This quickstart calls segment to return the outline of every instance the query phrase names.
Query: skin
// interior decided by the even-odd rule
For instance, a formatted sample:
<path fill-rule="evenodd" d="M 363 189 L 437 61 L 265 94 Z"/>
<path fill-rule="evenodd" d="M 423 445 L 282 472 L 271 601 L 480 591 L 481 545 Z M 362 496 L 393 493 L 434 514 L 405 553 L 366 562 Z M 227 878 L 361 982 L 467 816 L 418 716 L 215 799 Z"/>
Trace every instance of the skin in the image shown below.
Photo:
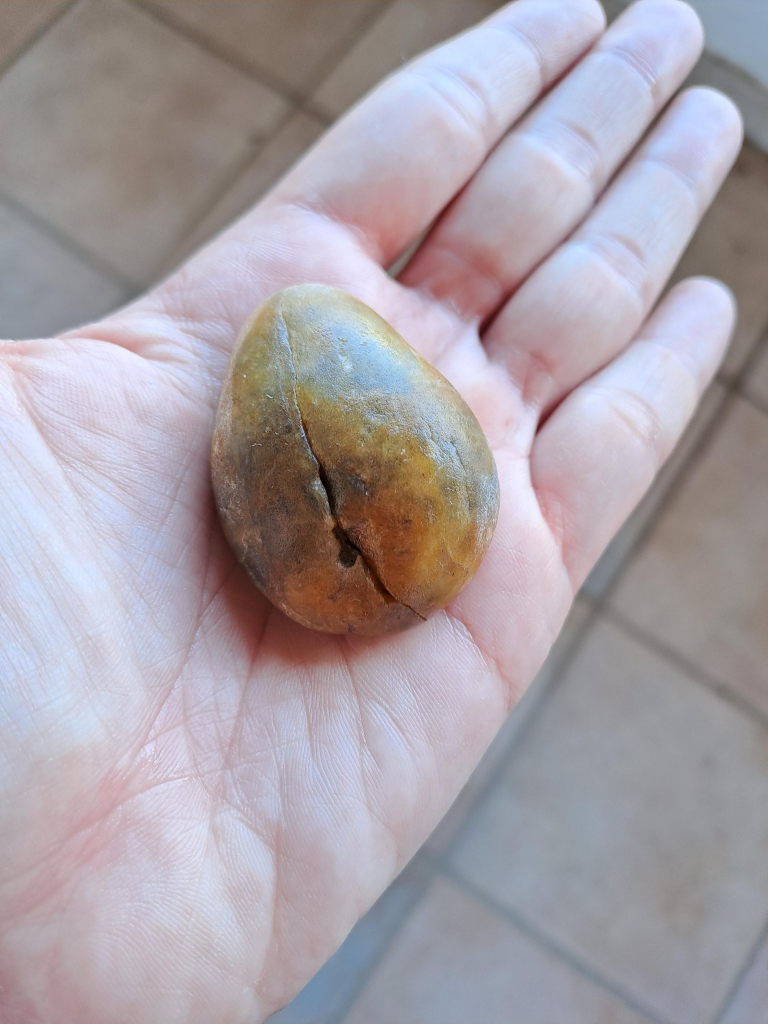
<path fill-rule="evenodd" d="M 593 0 L 523 0 L 392 77 L 342 121 L 256 209 L 149 295 L 104 321 L 54 339 L 0 345 L 0 580 L 0 1016 L 5 1024 L 253 1024 L 289 1000 L 329 955 L 431 831 L 541 663 L 585 575 L 667 457 L 722 356 L 734 319 L 730 294 L 711 280 L 687 281 L 651 310 L 665 280 L 740 147 L 740 120 L 730 101 L 701 88 L 679 95 L 634 156 L 632 149 L 696 60 L 702 35 L 694 13 L 676 0 L 640 0 L 604 36 L 602 11 Z M 501 491 L 500 518 L 488 555 L 463 593 L 422 627 L 382 639 L 312 634 L 274 609 L 252 586 L 227 546 L 215 513 L 208 474 L 215 406 L 232 344 L 248 315 L 268 295 L 302 280 L 324 282 L 354 294 L 373 308 L 455 385 L 478 418 L 494 451 Z M 384 271 L 444 211 L 399 281 Z"/>
<path fill-rule="evenodd" d="M 253 580 L 280 609 L 305 626 L 328 632 L 378 636 L 417 625 L 457 596 L 477 568 L 490 543 L 498 515 L 499 489 L 494 459 L 477 420 L 455 389 L 370 308 L 338 289 L 312 284 L 291 286 L 265 301 L 246 325 L 228 367 L 217 412 L 212 448 L 212 482 L 227 540 Z"/>

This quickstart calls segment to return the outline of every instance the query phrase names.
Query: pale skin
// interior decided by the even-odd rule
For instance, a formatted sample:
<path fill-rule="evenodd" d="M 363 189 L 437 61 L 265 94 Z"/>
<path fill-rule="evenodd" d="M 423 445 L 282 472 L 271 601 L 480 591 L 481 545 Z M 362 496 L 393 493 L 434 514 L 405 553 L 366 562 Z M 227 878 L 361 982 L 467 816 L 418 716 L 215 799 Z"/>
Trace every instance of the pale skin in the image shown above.
<path fill-rule="evenodd" d="M 738 152 L 742 126 L 730 101 L 703 88 L 683 93 L 643 139 L 699 55 L 702 31 L 692 10 L 677 0 L 640 0 L 607 32 L 595 0 L 521 0 L 392 77 L 340 122 L 260 205 L 151 293 L 104 321 L 54 339 L 0 343 L 0 1013 L 3 1024 L 255 1024 L 286 1003 L 324 962 L 432 830 L 544 659 L 585 576 L 669 454 L 721 359 L 735 318 L 730 294 L 713 280 L 682 283 L 652 311 L 674 264 Z M 493 544 L 475 579 L 449 607 L 409 633 L 378 639 L 312 634 L 271 608 L 232 559 L 215 516 L 209 480 L 209 444 L 220 383 L 238 329 L 258 302 L 287 284 L 315 280 L 345 289 L 373 307 L 458 387 L 482 423 L 496 456 L 502 508 Z M 384 271 L 438 218 L 398 281 Z"/>

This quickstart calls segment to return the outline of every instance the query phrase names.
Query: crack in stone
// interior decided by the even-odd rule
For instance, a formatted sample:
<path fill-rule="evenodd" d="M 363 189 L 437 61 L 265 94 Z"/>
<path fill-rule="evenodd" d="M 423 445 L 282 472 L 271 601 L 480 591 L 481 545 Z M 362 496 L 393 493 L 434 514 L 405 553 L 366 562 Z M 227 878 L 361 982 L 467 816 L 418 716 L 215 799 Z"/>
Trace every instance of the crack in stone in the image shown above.
<path fill-rule="evenodd" d="M 293 399 L 299 418 L 301 430 L 309 452 L 317 467 L 319 481 L 325 493 L 331 517 L 334 523 L 333 534 L 339 544 L 338 560 L 345 569 L 353 566 L 359 557 L 363 567 L 377 591 L 387 600 L 401 605 L 407 608 L 423 621 L 427 619 L 405 602 L 398 600 L 385 586 L 375 566 L 365 554 L 351 539 L 339 522 L 333 490 L 324 466 L 314 450 L 310 441 L 308 429 L 298 401 L 298 380 L 287 326 L 281 304 L 279 314 L 282 322 L 293 380 Z"/>

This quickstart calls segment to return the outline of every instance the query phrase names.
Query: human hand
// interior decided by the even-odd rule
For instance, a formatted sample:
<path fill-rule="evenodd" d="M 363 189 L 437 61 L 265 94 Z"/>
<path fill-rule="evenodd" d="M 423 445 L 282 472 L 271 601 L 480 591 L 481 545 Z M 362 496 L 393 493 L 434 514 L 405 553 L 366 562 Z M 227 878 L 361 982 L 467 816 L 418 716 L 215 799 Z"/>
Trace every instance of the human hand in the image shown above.
<path fill-rule="evenodd" d="M 732 301 L 720 285 L 701 280 L 681 284 L 647 317 L 679 254 L 737 153 L 741 124 L 731 103 L 707 89 L 681 95 L 605 193 L 603 189 L 697 58 L 702 36 L 694 14 L 678 0 L 640 0 L 607 34 L 595 0 L 521 0 L 392 77 L 340 123 L 257 208 L 152 293 L 102 322 L 56 339 L 0 343 L 0 421 L 3 489 L 0 507 L 0 1019 L 6 1024 L 252 1024 L 285 1003 L 325 960 L 432 829 L 543 660 L 585 575 L 670 451 L 719 361 L 732 325 Z M 444 611 L 409 633 L 378 639 L 311 634 L 274 610 L 250 584 L 226 547 L 211 500 L 208 458 L 214 410 L 229 351 L 246 316 L 267 295 L 302 280 L 341 286 L 373 307 L 460 390 L 482 423 L 495 454 L 501 486 L 501 517 L 490 551 L 470 586 Z M 445 210 L 398 281 L 384 271 Z M 533 104 L 594 44 L 598 45 L 534 108 Z"/>

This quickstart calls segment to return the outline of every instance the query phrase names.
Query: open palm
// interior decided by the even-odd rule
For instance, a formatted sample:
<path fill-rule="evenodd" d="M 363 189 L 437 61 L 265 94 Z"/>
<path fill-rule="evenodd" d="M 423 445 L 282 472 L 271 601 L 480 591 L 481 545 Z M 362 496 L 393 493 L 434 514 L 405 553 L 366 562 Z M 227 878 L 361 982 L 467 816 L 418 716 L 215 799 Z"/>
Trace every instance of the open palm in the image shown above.
<path fill-rule="evenodd" d="M 478 27 L 405 68 L 344 119 L 256 209 L 152 293 L 102 323 L 52 340 L 0 343 L 0 765 L 0 1016 L 5 1024 L 253 1024 L 286 1002 L 329 955 L 429 833 L 544 658 L 585 575 L 668 454 L 716 367 L 731 328 L 732 301 L 714 281 L 687 281 L 647 317 L 674 263 L 738 151 L 741 125 L 731 103 L 707 89 L 682 94 L 634 154 L 636 143 L 683 79 L 702 45 L 698 22 L 679 0 L 640 0 L 607 34 L 595 0 L 518 0 Z M 490 551 L 468 589 L 424 626 L 387 639 L 310 634 L 271 607 L 249 582 L 225 545 L 211 499 L 208 454 L 218 390 L 234 338 L 252 308 L 277 289 L 302 280 L 330 283 L 365 300 L 454 383 L 479 417 L 494 451 L 501 485 L 501 518 Z M 397 281 L 384 271 L 438 219 Z"/>

